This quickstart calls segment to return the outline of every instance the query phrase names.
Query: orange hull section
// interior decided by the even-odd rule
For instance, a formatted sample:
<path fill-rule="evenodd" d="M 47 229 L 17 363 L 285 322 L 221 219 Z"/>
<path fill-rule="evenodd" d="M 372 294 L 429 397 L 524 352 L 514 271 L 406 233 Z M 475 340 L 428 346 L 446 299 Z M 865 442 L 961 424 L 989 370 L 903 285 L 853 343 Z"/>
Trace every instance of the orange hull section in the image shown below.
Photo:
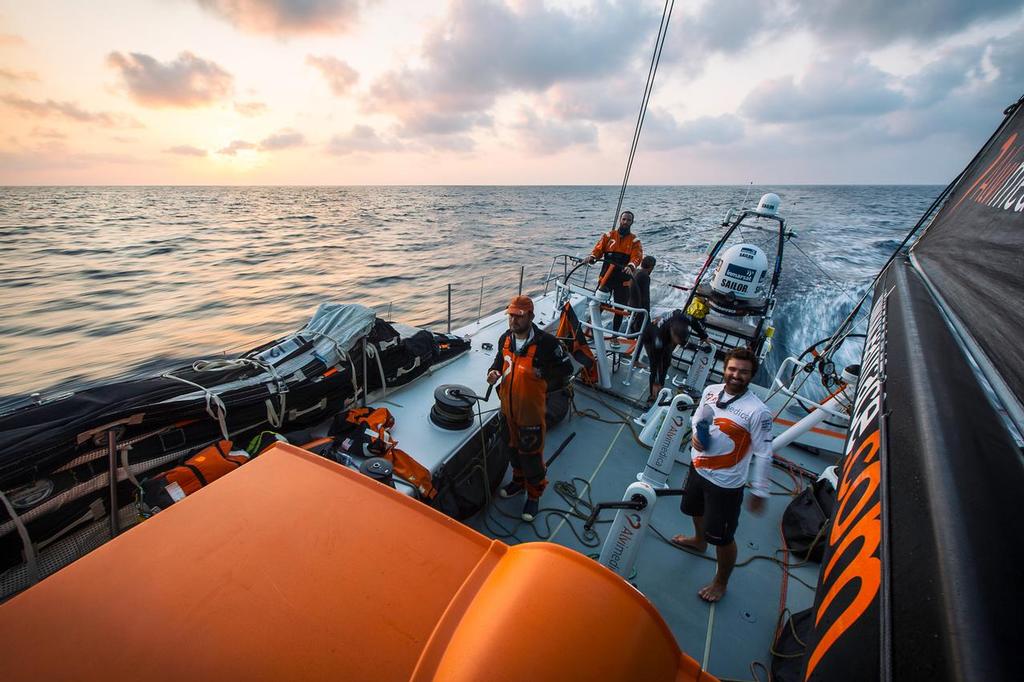
<path fill-rule="evenodd" d="M 281 444 L 0 606 L 0 680 L 26 680 L 352 680 L 714 680 L 678 649 L 670 630 L 648 601 L 624 581 L 589 559 L 557 545 L 533 543 L 510 548 L 361 475 L 293 447 Z"/>

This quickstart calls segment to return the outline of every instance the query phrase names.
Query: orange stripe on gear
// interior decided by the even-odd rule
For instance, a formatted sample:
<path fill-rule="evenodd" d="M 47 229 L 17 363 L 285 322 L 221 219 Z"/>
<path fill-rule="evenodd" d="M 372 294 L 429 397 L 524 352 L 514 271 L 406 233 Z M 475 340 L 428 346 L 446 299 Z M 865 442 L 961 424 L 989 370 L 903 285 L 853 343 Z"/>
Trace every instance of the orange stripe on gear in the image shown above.
<path fill-rule="evenodd" d="M 695 467 L 707 469 L 722 469 L 736 465 L 746 454 L 751 443 L 751 437 L 748 431 L 728 418 L 715 418 L 714 423 L 724 435 L 728 436 L 734 443 L 733 449 L 728 453 L 720 455 L 706 455 L 692 458 L 692 462 Z"/>

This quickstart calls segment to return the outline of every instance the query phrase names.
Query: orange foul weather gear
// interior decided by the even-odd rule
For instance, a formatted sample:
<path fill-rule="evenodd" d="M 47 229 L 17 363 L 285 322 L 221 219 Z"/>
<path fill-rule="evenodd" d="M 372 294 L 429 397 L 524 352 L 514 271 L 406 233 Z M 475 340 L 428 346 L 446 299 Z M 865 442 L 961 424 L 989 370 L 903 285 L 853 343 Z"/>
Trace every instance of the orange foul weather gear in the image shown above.
<path fill-rule="evenodd" d="M 595 259 L 603 259 L 604 263 L 601 273 L 601 288 L 610 291 L 616 304 L 627 305 L 629 298 L 629 288 L 631 281 L 622 269 L 629 264 L 638 269 L 643 258 L 643 249 L 640 241 L 631 231 L 622 236 L 616 229 L 602 235 L 591 253 Z M 616 315 L 613 320 L 613 329 L 618 332 L 622 323 L 622 317 Z"/>
<path fill-rule="evenodd" d="M 624 236 L 620 235 L 616 228 L 602 235 L 593 249 L 592 254 L 595 259 L 603 259 L 607 262 L 611 262 L 620 267 L 631 264 L 638 269 L 643 258 L 643 250 L 640 240 L 631 231 Z"/>
<path fill-rule="evenodd" d="M 502 376 L 498 391 L 503 413 L 509 428 L 509 441 L 514 482 L 525 487 L 530 499 L 539 499 L 547 484 L 544 451 L 546 396 L 549 391 L 559 389 L 572 372 L 572 364 L 561 344 L 556 338 L 533 325 L 531 338 L 520 340 L 509 330 L 499 340 L 498 353 L 490 369 L 500 371 Z"/>

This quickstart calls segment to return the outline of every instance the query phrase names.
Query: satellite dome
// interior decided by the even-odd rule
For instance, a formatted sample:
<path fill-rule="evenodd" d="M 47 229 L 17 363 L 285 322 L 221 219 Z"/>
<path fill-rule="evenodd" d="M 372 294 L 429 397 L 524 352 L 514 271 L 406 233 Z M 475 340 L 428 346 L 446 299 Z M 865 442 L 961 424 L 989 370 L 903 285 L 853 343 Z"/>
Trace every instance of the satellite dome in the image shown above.
<path fill-rule="evenodd" d="M 778 211 L 780 203 L 780 198 L 777 194 L 771 193 L 765 193 L 760 199 L 756 211 L 761 214 L 767 216 L 775 216 Z"/>

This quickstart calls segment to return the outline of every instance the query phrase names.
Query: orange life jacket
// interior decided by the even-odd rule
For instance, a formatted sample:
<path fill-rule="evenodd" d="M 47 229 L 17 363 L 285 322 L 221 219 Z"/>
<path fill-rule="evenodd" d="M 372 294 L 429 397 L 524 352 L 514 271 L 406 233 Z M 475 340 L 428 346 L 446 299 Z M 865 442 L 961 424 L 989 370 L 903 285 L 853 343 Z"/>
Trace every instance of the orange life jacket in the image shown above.
<path fill-rule="evenodd" d="M 563 306 L 556 334 L 557 338 L 566 344 L 573 359 L 582 367 L 579 376 L 587 385 L 595 385 L 598 380 L 598 368 L 595 356 L 587 343 L 586 334 L 571 305 L 567 301 Z"/>
<path fill-rule="evenodd" d="M 617 258 L 607 260 L 624 261 L 615 264 L 622 266 L 630 263 L 638 269 L 643 258 L 643 249 L 640 241 L 632 231 L 623 237 L 619 235 L 616 228 L 602 235 L 595 246 L 592 253 L 595 259 L 601 259 L 610 254 L 622 254 Z"/>
<path fill-rule="evenodd" d="M 143 487 L 151 490 L 164 489 L 173 501 L 192 494 L 211 482 L 232 471 L 248 461 L 248 455 L 231 455 L 232 441 L 222 440 L 209 446 L 190 458 L 183 464 L 157 476 Z"/>
<path fill-rule="evenodd" d="M 519 427 L 526 426 L 541 426 L 541 441 L 544 435 L 547 382 L 535 373 L 534 360 L 538 345 L 535 338 L 521 355 L 513 350 L 514 334 L 508 332 L 502 347 L 502 383 L 497 387 L 503 413 L 509 425 L 514 447 Z"/>
<path fill-rule="evenodd" d="M 433 485 L 430 472 L 407 453 L 397 447 L 397 441 L 390 435 L 390 429 L 395 425 L 395 419 L 387 408 L 370 408 L 365 407 L 350 409 L 346 416 L 347 421 L 372 431 L 377 434 L 376 442 L 369 447 L 373 450 L 380 450 L 378 456 L 383 457 L 391 463 L 394 474 L 414 485 L 424 498 L 432 499 L 438 494 Z"/>

